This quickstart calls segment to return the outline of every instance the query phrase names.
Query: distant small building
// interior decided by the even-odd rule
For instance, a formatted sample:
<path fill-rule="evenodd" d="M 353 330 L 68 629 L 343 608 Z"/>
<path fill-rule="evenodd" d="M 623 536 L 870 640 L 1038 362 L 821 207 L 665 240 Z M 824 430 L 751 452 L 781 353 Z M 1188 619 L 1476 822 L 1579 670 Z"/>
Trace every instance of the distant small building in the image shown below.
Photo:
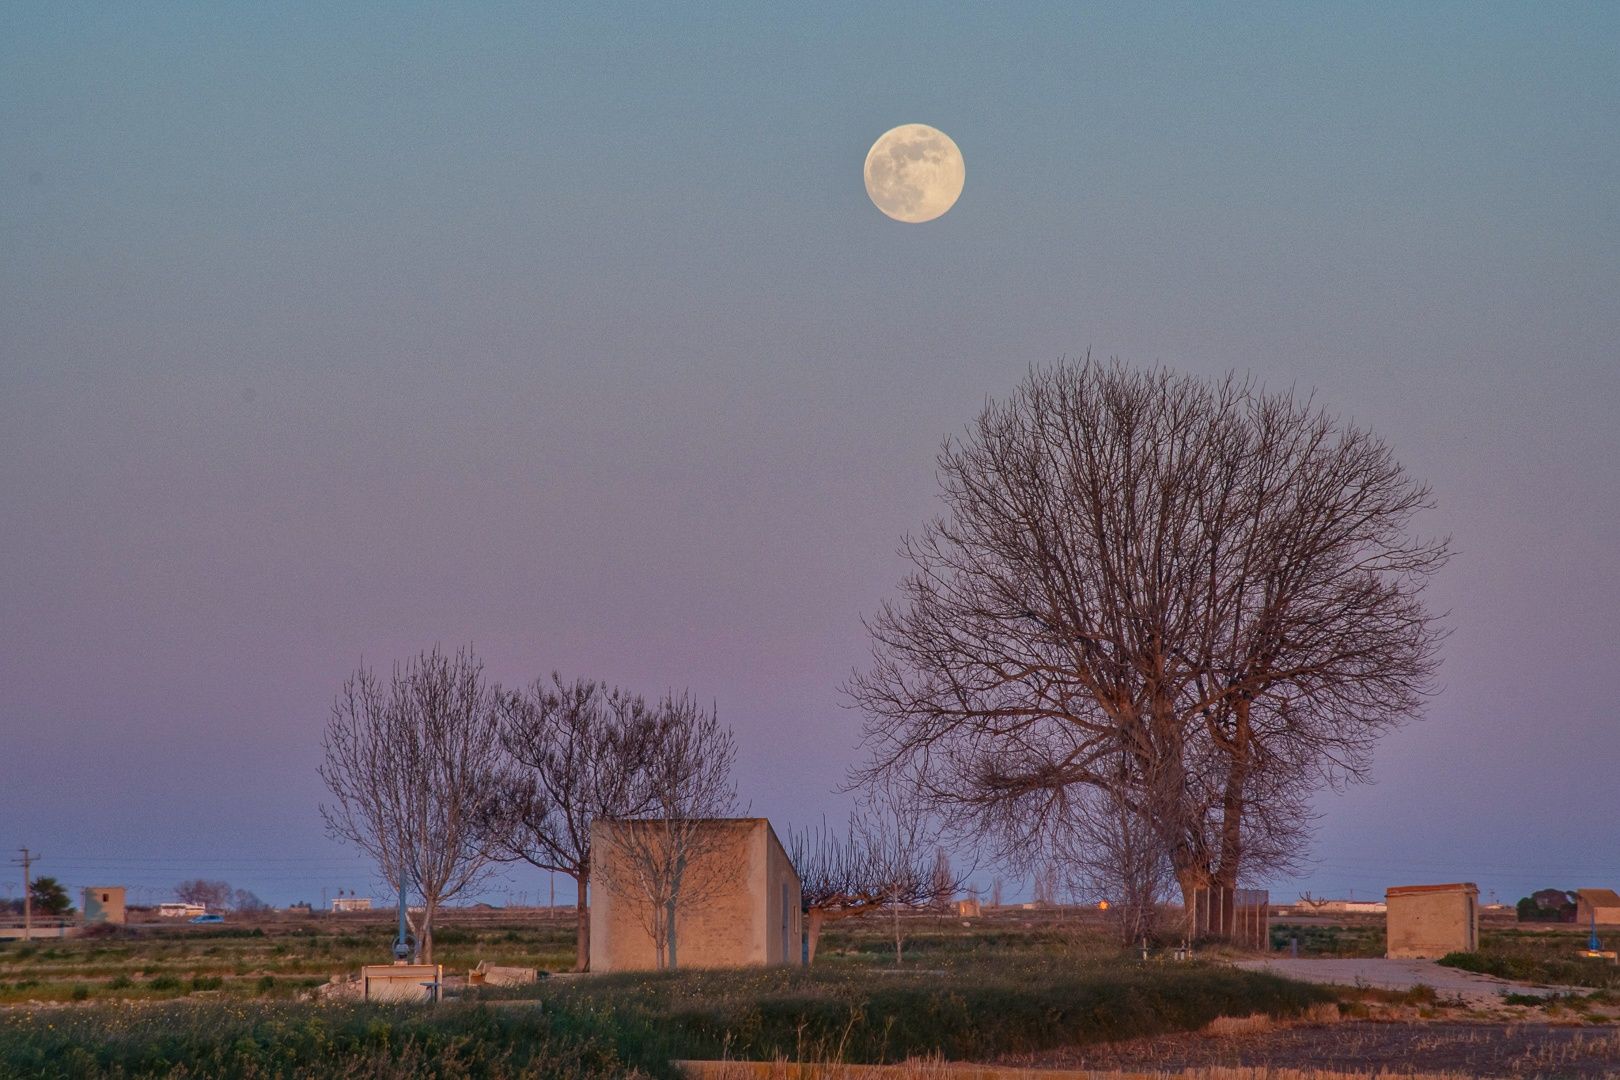
<path fill-rule="evenodd" d="M 164 918 L 187 918 L 208 913 L 205 905 L 181 902 L 165 902 L 158 905 L 158 916 Z"/>
<path fill-rule="evenodd" d="M 694 882 L 704 881 L 703 898 L 679 905 L 676 917 L 676 960 L 678 968 L 800 964 L 803 957 L 800 878 L 768 821 L 763 818 L 712 819 L 700 823 L 706 834 L 686 872 Z M 658 954 L 646 924 L 647 902 L 606 886 L 615 874 L 632 881 L 635 870 L 623 864 L 625 844 L 617 830 L 654 828 L 656 822 L 598 819 L 591 827 L 592 877 L 590 897 L 590 969 L 595 972 L 655 969 Z"/>
<path fill-rule="evenodd" d="M 1453 952 L 1474 952 L 1478 946 L 1478 887 L 1472 883 L 1445 884 L 1390 887 L 1386 892 L 1386 957 L 1435 959 Z"/>
<path fill-rule="evenodd" d="M 1576 923 L 1581 926 L 1620 926 L 1620 897 L 1614 890 L 1601 888 L 1576 889 Z"/>
<path fill-rule="evenodd" d="M 82 908 L 84 921 L 87 925 L 103 923 L 121 925 L 126 924 L 126 888 L 121 886 L 93 886 L 84 888 Z"/>
<path fill-rule="evenodd" d="M 1302 899 L 1299 906 L 1310 913 L 1331 914 L 1383 914 L 1387 912 L 1387 905 L 1386 901 L 1354 900 L 1320 900 L 1306 901 Z"/>
<path fill-rule="evenodd" d="M 335 913 L 370 911 L 372 907 L 372 899 L 368 897 L 344 896 L 334 897 L 331 903 L 331 910 Z"/>
<path fill-rule="evenodd" d="M 955 901 L 955 911 L 957 916 L 965 918 L 974 917 L 980 917 L 982 913 L 981 901 L 976 897 L 969 897 Z"/>

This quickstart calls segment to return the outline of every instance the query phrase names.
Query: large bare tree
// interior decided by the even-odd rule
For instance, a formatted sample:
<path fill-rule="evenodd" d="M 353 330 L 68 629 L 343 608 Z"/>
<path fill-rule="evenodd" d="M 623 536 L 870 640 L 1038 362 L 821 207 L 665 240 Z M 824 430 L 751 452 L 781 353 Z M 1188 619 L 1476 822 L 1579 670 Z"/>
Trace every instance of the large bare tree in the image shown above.
<path fill-rule="evenodd" d="M 397 888 L 402 880 L 421 899 L 421 912 L 410 915 L 421 961 L 432 962 L 432 923 L 441 906 L 481 881 L 489 869 L 489 844 L 477 811 L 501 763 L 498 717 L 494 696 L 483 680 L 481 663 L 466 649 L 448 657 L 437 647 L 396 668 L 387 683 L 363 666 L 348 680 L 335 700 L 325 736 L 325 761 L 319 770 L 335 801 L 320 808 L 330 834 L 355 844 L 375 861 L 382 876 Z"/>
<path fill-rule="evenodd" d="M 632 801 L 644 809 L 629 817 L 603 823 L 595 832 L 596 845 L 607 844 L 608 851 L 596 850 L 595 873 L 597 884 L 627 902 L 654 943 L 658 970 L 678 967 L 678 923 L 682 905 L 695 906 L 736 883 L 736 868 L 723 865 L 716 855 L 729 838 L 714 820 L 734 813 L 737 791 L 730 776 L 736 752 L 733 731 L 720 725 L 715 710 L 702 708 L 687 694 L 664 697 L 653 710 L 652 752 L 636 776 L 637 791 Z"/>
<path fill-rule="evenodd" d="M 501 741 L 510 760 L 485 805 L 485 825 L 497 860 L 523 860 L 541 869 L 566 874 L 576 883 L 576 971 L 586 971 L 589 964 L 588 892 L 591 873 L 591 824 L 597 819 L 629 817 L 645 812 L 652 794 L 643 776 L 653 760 L 660 729 L 657 717 L 642 698 L 588 679 L 567 683 L 554 673 L 549 681 L 539 680 L 524 690 L 500 694 Z"/>
<path fill-rule="evenodd" d="M 1308 798 L 1316 786 L 1364 779 L 1377 737 L 1419 710 L 1434 671 L 1440 630 L 1423 601 L 1424 586 L 1449 555 L 1446 542 L 1412 534 L 1413 518 L 1433 500 L 1373 434 L 1331 417 L 1312 402 L 1231 376 L 1218 382 L 1088 362 L 1035 370 L 1008 400 L 989 404 L 963 437 L 947 440 L 938 461 L 945 511 L 901 547 L 913 570 L 870 624 L 874 661 L 848 688 L 866 714 L 871 761 L 859 777 L 903 781 L 964 833 L 989 836 L 991 849 L 1015 861 L 1044 848 L 1084 788 L 1105 790 L 1167 859 L 1183 892 L 1234 886 L 1241 875 L 1288 864 L 1309 834 Z"/>

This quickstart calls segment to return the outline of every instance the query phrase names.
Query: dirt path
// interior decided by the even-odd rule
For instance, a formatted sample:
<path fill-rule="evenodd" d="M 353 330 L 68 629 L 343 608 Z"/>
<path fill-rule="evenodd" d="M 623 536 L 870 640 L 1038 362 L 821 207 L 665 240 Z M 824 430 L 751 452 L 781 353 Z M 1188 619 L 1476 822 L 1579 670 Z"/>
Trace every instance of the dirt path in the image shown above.
<path fill-rule="evenodd" d="M 1003 1063 L 1030 1068 L 1173 1071 L 1210 1068 L 1261 1068 L 1275 1070 L 1319 1070 L 1393 1076 L 1420 1073 L 1516 1078 L 1571 1078 L 1583 1080 L 1614 1076 L 1620 1065 L 1620 1026 L 1558 1026 L 1546 1024 L 1400 1023 L 1356 1021 L 1319 1025 L 1305 1025 L 1238 1035 L 1185 1034 L 1003 1058 Z"/>
<path fill-rule="evenodd" d="M 1408 990 L 1419 985 L 1431 986 L 1443 999 L 1461 998 L 1472 1004 L 1495 1004 L 1504 992 L 1540 997 L 1571 993 L 1587 993 L 1580 988 L 1538 986 L 1445 967 L 1432 961 L 1371 958 L 1320 959 L 1268 958 L 1237 962 L 1236 966 L 1253 971 L 1261 971 L 1300 981 L 1355 987 L 1370 987 L 1393 990 Z"/>

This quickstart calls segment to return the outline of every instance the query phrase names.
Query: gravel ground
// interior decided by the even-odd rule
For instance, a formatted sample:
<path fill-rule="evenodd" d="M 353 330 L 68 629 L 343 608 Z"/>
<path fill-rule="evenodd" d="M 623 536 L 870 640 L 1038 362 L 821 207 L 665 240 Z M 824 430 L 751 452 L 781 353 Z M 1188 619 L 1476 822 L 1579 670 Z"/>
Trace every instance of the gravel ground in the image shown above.
<path fill-rule="evenodd" d="M 1502 994 L 1507 992 L 1542 997 L 1562 993 L 1583 994 L 1589 992 L 1580 988 L 1536 986 L 1442 966 L 1432 961 L 1371 958 L 1338 958 L 1300 959 L 1279 957 L 1240 961 L 1235 965 L 1248 970 L 1263 971 L 1299 981 L 1355 987 L 1371 987 L 1393 990 L 1408 990 L 1420 984 L 1432 987 L 1442 998 L 1460 998 L 1475 1004 L 1487 1004 L 1499 1001 Z"/>

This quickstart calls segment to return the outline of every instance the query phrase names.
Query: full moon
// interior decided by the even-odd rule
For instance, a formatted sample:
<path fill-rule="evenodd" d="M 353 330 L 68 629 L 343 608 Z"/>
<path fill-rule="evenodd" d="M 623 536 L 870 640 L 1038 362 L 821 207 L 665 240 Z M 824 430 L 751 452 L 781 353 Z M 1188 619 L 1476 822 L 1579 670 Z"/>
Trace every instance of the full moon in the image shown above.
<path fill-rule="evenodd" d="M 919 223 L 936 219 L 952 208 L 964 187 L 965 171 L 963 157 L 955 142 L 941 131 L 923 124 L 905 124 L 887 131 L 873 144 L 865 160 L 864 173 L 866 190 L 875 206 L 890 218 L 907 223 Z"/>

